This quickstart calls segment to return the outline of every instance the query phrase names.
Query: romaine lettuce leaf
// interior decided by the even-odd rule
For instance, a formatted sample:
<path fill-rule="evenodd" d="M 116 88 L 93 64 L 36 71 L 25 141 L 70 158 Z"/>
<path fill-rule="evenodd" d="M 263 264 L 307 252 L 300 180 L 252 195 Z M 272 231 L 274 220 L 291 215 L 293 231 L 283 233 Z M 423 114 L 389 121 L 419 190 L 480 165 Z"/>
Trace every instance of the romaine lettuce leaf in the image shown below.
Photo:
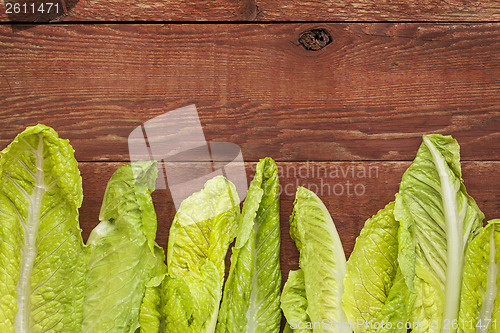
<path fill-rule="evenodd" d="M 409 321 L 415 300 L 416 294 L 410 291 L 403 276 L 400 269 L 398 269 L 385 303 L 381 309 L 377 318 L 373 322 L 373 332 L 383 333 L 394 332 L 407 332 L 408 329 L 418 324 Z M 379 328 L 375 325 L 379 323 Z"/>
<path fill-rule="evenodd" d="M 152 278 L 147 282 L 144 297 L 141 305 L 139 317 L 140 331 L 142 333 L 156 333 L 164 331 L 165 319 L 162 312 L 165 302 L 165 298 L 163 292 L 163 287 L 166 274 L 165 256 L 162 248 L 157 245 L 155 245 L 156 264 L 152 272 Z"/>
<path fill-rule="evenodd" d="M 167 254 L 167 266 L 169 275 L 181 275 L 193 269 L 200 263 L 201 259 L 207 258 L 213 262 L 218 270 L 222 281 L 224 277 L 224 260 L 230 243 L 235 239 L 237 226 L 236 219 L 239 214 L 239 200 L 237 192 L 233 184 L 222 176 L 218 176 L 206 182 L 204 189 L 191 195 L 182 202 L 172 224 L 169 235 Z"/>
<path fill-rule="evenodd" d="M 164 308 L 162 309 L 162 313 L 165 317 L 165 324 L 166 332 L 178 333 L 189 333 L 195 331 L 190 327 L 194 314 L 194 298 L 187 283 L 180 277 L 174 277 L 167 275 L 164 284 L 164 290 L 163 290 L 165 302 Z"/>
<path fill-rule="evenodd" d="M 398 254 L 398 235 L 399 223 L 393 218 L 394 202 L 391 202 L 374 216 L 366 221 L 364 226 L 356 240 L 356 244 L 347 263 L 347 271 L 344 283 L 345 291 L 343 297 L 343 306 L 349 320 L 354 323 L 353 328 L 354 332 L 407 332 L 406 323 L 409 317 L 409 303 L 412 299 L 399 268 L 397 260 Z"/>
<path fill-rule="evenodd" d="M 290 271 L 288 278 L 284 286 L 282 295 L 281 296 L 281 307 L 287 321 L 285 332 L 287 331 L 297 333 L 308 333 L 313 331 L 306 326 L 312 323 L 307 313 L 307 302 L 303 271 L 300 269 L 295 271 Z"/>
<path fill-rule="evenodd" d="M 74 157 L 74 152 L 67 140 L 60 139 L 54 130 L 43 125 L 26 128 L 0 155 L 0 332 L 78 332 L 81 319 L 81 310 L 83 299 L 84 270 L 83 243 L 78 222 L 78 210 L 82 202 L 82 185 L 77 163 Z"/>
<path fill-rule="evenodd" d="M 161 286 L 146 287 L 145 294 L 141 304 L 140 312 L 139 316 L 140 330 L 141 333 L 157 332 L 161 332 L 162 322 L 163 318 L 160 311 L 162 307 L 162 291 Z"/>
<path fill-rule="evenodd" d="M 134 332 L 140 325 L 140 311 L 148 283 L 157 284 L 165 274 L 162 251 L 154 242 L 156 231 L 156 217 L 151 196 L 157 174 L 156 162 L 136 162 L 119 168 L 108 182 L 100 214 L 100 223 L 92 232 L 88 240 L 88 270 L 86 278 L 82 328 L 82 332 Z"/>
<path fill-rule="evenodd" d="M 304 274 L 304 286 L 307 302 L 307 308 L 306 312 L 312 323 L 314 332 L 351 332 L 346 316 L 342 308 L 342 297 L 344 290 L 343 283 L 346 270 L 346 260 L 340 239 L 332 219 L 327 209 L 318 196 L 306 188 L 298 187 L 296 195 L 293 212 L 290 218 L 290 233 L 295 242 L 300 253 L 299 264 Z"/>
<path fill-rule="evenodd" d="M 472 198 L 468 195 L 462 182 L 459 155 L 459 144 L 450 136 L 428 135 L 423 137 L 423 143 L 417 153 L 415 160 L 403 176 L 397 196 L 394 213 L 395 217 L 400 223 L 398 261 L 408 287 L 416 292 L 416 296 L 411 321 L 421 323 L 420 327 L 413 329 L 413 333 L 426 332 L 447 332 L 446 323 L 458 318 L 465 253 L 468 243 L 481 226 L 484 216 Z"/>
<path fill-rule="evenodd" d="M 166 314 L 166 327 L 165 332 L 180 333 L 214 332 L 221 297 L 222 281 L 220 281 L 218 271 L 215 265 L 209 259 L 203 259 L 201 263 L 194 269 L 186 273 L 181 277 L 175 277 L 167 276 L 166 285 L 166 304 L 164 310 Z"/>
<path fill-rule="evenodd" d="M 266 158 L 259 161 L 257 165 L 255 175 L 250 185 L 240 218 L 237 238 L 232 253 L 229 275 L 224 288 L 224 294 L 217 326 L 217 332 L 229 332 L 234 333 L 249 332 L 279 332 L 281 319 L 280 302 L 281 275 L 279 258 L 280 250 L 279 195 L 280 193 L 277 168 L 272 158 Z"/>
<path fill-rule="evenodd" d="M 497 332 L 500 328 L 500 299 L 499 295 L 500 285 L 500 276 L 499 272 L 500 256 L 500 220 L 493 220 L 472 240 L 467 250 L 462 289 L 459 320 L 457 322 L 458 332 L 473 333 L 492 333 Z"/>
<path fill-rule="evenodd" d="M 230 243 L 234 240 L 237 227 L 236 221 L 239 215 L 239 200 L 237 192 L 233 184 L 224 177 L 218 176 L 206 182 L 204 189 L 199 192 L 193 194 L 182 202 L 172 224 L 170 231 L 167 253 L 168 280 L 166 286 L 167 303 L 163 312 L 166 318 L 166 324 L 167 328 L 181 327 L 185 328 L 184 332 L 214 332 L 216 325 L 224 278 L 224 271 L 225 257 Z M 169 295 L 176 295 L 175 299 L 169 299 Z M 186 308 L 179 308 L 183 303 Z M 174 301 L 176 308 L 171 305 Z"/>

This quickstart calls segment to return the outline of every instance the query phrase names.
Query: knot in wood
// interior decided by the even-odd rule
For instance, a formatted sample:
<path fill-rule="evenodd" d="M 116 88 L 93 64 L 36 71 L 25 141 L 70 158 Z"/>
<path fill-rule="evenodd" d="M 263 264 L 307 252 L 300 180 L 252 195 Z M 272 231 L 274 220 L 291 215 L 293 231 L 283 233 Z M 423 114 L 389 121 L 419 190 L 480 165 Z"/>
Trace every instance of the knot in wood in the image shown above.
<path fill-rule="evenodd" d="M 315 28 L 302 32 L 300 35 L 298 41 L 306 50 L 316 51 L 320 50 L 326 46 L 331 43 L 332 39 L 330 33 L 326 29 L 322 28 Z"/>

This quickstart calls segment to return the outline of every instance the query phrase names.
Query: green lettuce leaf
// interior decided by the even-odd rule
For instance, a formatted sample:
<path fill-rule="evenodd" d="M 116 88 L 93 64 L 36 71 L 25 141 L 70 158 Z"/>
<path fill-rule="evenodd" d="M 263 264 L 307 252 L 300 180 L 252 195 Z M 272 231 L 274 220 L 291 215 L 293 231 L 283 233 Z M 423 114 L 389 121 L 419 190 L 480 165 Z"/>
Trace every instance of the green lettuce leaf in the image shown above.
<path fill-rule="evenodd" d="M 457 332 L 476 333 L 491 333 L 498 332 L 500 325 L 500 297 L 498 297 L 500 288 L 500 276 L 499 272 L 500 256 L 500 220 L 493 220 L 474 238 L 467 249 L 461 298 L 459 319 L 457 322 L 459 328 Z"/>
<path fill-rule="evenodd" d="M 458 318 L 465 253 L 468 243 L 481 226 L 484 216 L 472 198 L 468 195 L 462 182 L 458 142 L 449 136 L 429 135 L 423 137 L 423 142 L 413 163 L 405 173 L 402 179 L 394 210 L 395 218 L 400 222 L 398 262 L 408 287 L 416 292 L 411 321 L 422 324 L 412 332 L 447 332 L 445 324 Z"/>
<path fill-rule="evenodd" d="M 257 166 L 255 175 L 250 185 L 248 193 L 243 206 L 243 211 L 240 217 L 239 230 L 231 258 L 231 265 L 228 278 L 224 288 L 224 294 L 217 326 L 217 332 L 230 332 L 234 333 L 249 332 L 279 332 L 281 319 L 280 302 L 281 275 L 279 258 L 280 250 L 279 199 L 280 194 L 277 167 L 272 158 L 261 159 Z"/>
<path fill-rule="evenodd" d="M 168 276 L 165 289 L 166 295 L 166 304 L 164 310 L 166 314 L 166 328 L 165 332 L 180 333 L 214 332 L 221 297 L 222 281 L 220 281 L 218 271 L 215 265 L 209 259 L 204 259 L 198 266 L 181 277 L 174 277 Z"/>
<path fill-rule="evenodd" d="M 82 185 L 77 163 L 74 157 L 74 152 L 67 140 L 60 139 L 54 130 L 43 125 L 26 128 L 23 133 L 19 134 L 11 144 L 1 152 L 0 167 L 0 332 L 78 332 L 81 319 L 81 310 L 83 299 L 84 270 L 83 243 L 78 222 L 78 210 L 82 202 Z"/>
<path fill-rule="evenodd" d="M 187 283 L 180 277 L 172 277 L 167 274 L 164 286 L 164 294 L 165 304 L 162 313 L 165 317 L 165 326 L 167 332 L 178 333 L 185 332 L 187 333 L 195 331 L 190 326 L 193 320 L 194 312 L 194 298 Z"/>
<path fill-rule="evenodd" d="M 342 297 L 344 290 L 343 283 L 346 271 L 346 260 L 340 239 L 332 219 L 327 209 L 317 195 L 303 187 L 298 187 L 296 195 L 293 212 L 290 218 L 290 233 L 295 242 L 300 253 L 299 264 L 304 274 L 304 286 L 307 302 L 306 312 L 312 322 L 314 332 L 351 332 L 346 316 L 342 308 Z"/>
<path fill-rule="evenodd" d="M 155 245 L 156 264 L 153 269 L 152 274 L 152 278 L 147 282 L 144 297 L 141 305 L 139 319 L 141 333 L 152 333 L 163 332 L 165 324 L 165 319 L 162 312 L 165 302 L 163 291 L 163 285 L 166 275 L 167 270 L 164 262 L 165 260 L 165 256 L 162 248 L 157 245 Z"/>
<path fill-rule="evenodd" d="M 166 318 L 167 331 L 179 327 L 185 328 L 184 332 L 214 332 L 216 325 L 224 278 L 225 257 L 230 244 L 234 240 L 237 227 L 237 219 L 240 213 L 239 208 L 239 199 L 234 185 L 224 177 L 218 176 L 206 182 L 204 189 L 199 192 L 193 194 L 182 202 L 171 226 L 167 252 L 168 281 L 164 292 L 167 296 L 167 302 L 163 312 Z M 185 308 L 173 308 L 172 301 L 178 307 L 185 303 Z M 168 295 L 176 295 L 175 299 L 168 299 Z M 209 283 L 210 289 L 203 283 Z"/>
<path fill-rule="evenodd" d="M 297 333 L 304 333 L 313 332 L 313 330 L 306 327 L 312 323 L 307 313 L 307 302 L 303 271 L 300 269 L 295 271 L 290 271 L 288 278 L 284 286 L 282 295 L 281 296 L 281 307 L 287 321 L 285 332 L 287 331 Z"/>
<path fill-rule="evenodd" d="M 373 332 L 383 333 L 386 332 L 407 332 L 407 328 L 411 328 L 416 324 L 409 321 L 415 300 L 416 294 L 410 291 L 407 285 L 401 270 L 398 268 L 397 272 L 385 303 L 381 309 L 377 318 L 373 321 L 373 325 L 369 328 L 373 327 Z M 376 323 L 380 325 L 377 329 Z"/>
<path fill-rule="evenodd" d="M 131 165 L 126 165 L 118 169 L 108 182 L 100 214 L 100 223 L 91 233 L 88 240 L 88 270 L 86 280 L 82 327 L 82 332 L 134 332 L 140 325 L 140 312 L 148 283 L 158 284 L 164 274 L 162 250 L 154 243 L 156 231 L 156 217 L 151 196 L 157 174 L 156 162 L 138 162 Z"/>
<path fill-rule="evenodd" d="M 157 332 L 162 332 L 162 322 L 164 322 L 163 318 L 160 311 L 162 307 L 162 291 L 161 286 L 146 287 L 144 297 L 141 304 L 139 317 L 140 329 L 140 333 Z"/>
<path fill-rule="evenodd" d="M 366 221 L 364 226 L 356 240 L 356 244 L 347 263 L 347 270 L 344 282 L 345 291 L 343 297 L 343 306 L 349 320 L 354 323 L 353 328 L 354 332 L 407 332 L 406 325 L 409 318 L 409 307 L 407 303 L 411 302 L 412 298 L 401 273 L 397 262 L 398 254 L 398 234 L 399 224 L 393 216 L 394 202 L 391 202 L 374 216 Z"/>

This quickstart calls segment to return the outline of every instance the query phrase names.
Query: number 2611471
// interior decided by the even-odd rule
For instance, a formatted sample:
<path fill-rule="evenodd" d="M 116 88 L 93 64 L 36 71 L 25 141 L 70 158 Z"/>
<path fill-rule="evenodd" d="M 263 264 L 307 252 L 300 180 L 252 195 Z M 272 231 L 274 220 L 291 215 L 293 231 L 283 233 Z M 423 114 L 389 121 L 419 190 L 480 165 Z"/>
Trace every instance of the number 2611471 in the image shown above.
<path fill-rule="evenodd" d="M 9 2 L 5 2 L 5 14 L 27 14 L 44 13 L 48 14 L 49 13 L 54 13 L 58 14 L 60 9 L 59 3 L 55 3 L 49 2 L 37 4 L 33 3 L 25 3 Z"/>

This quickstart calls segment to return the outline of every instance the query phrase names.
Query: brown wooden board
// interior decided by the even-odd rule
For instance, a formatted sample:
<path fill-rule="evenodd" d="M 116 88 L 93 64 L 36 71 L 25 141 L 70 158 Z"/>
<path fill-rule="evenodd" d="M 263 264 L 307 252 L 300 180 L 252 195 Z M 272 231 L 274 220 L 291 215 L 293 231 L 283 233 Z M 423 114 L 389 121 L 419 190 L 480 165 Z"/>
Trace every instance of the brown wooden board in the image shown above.
<path fill-rule="evenodd" d="M 250 24 L 232 25 L 210 24 L 182 25 L 103 25 L 39 26 L 23 30 L 13 30 L 8 26 L 0 26 L 0 124 L 0 147 L 5 147 L 25 126 L 43 123 L 53 127 L 74 146 L 78 161 L 128 161 L 127 139 L 132 130 L 147 120 L 173 109 L 192 103 L 197 105 L 206 140 L 232 142 L 240 146 L 246 161 L 255 161 L 266 155 L 280 161 L 411 161 L 424 133 L 452 134 L 462 146 L 464 160 L 500 161 L 500 24 L 385 24 Z M 331 35 L 331 43 L 321 48 L 324 40 L 314 39 L 322 33 Z M 311 33 L 316 27 L 322 31 Z"/>
<path fill-rule="evenodd" d="M 324 202 L 332 216 L 340 235 L 347 258 L 349 256 L 365 220 L 394 199 L 394 195 L 398 190 L 400 179 L 411 162 L 307 162 L 299 163 L 277 162 L 282 189 L 281 202 L 281 262 L 284 284 L 289 270 L 298 268 L 298 252 L 289 234 L 289 217 L 292 211 L 294 196 L 297 185 L 304 186 L 316 192 Z M 471 162 L 463 162 L 463 176 L 468 192 L 476 201 L 481 210 L 486 214 L 486 220 L 500 217 L 500 177 L 496 176 L 500 162 Z M 107 182 L 115 170 L 125 163 L 117 162 L 84 162 L 79 165 L 83 179 L 84 199 L 80 214 L 81 226 L 85 240 L 97 224 L 101 202 Z M 157 243 L 166 250 L 169 229 L 175 213 L 175 209 L 169 189 L 162 189 L 152 193 L 158 219 Z M 253 178 L 256 163 L 246 163 L 248 182 Z M 188 174 L 201 165 L 195 163 L 182 163 L 183 167 Z"/>
<path fill-rule="evenodd" d="M 109 0 L 105 1 L 99 0 L 64 0 L 66 9 L 62 5 L 63 0 L 50 0 L 60 4 L 58 10 L 52 10 L 53 15 L 45 16 L 37 12 L 33 13 L 29 10 L 27 14 L 23 13 L 16 15 L 6 15 L 6 5 L 1 5 L 0 22 L 41 22 L 82 21 L 92 22 L 113 21 L 230 21 L 254 20 L 256 16 L 255 5 L 252 1 L 210 0 L 190 0 L 180 1 L 164 0 L 134 1 L 126 2 L 119 0 Z M 5 2 L 20 3 L 25 1 L 13 0 L 6 0 Z"/>
<path fill-rule="evenodd" d="M 161 1 L 157 0 L 145 1 L 96 0 L 90 1 L 83 0 L 77 1 L 65 0 L 67 10 L 60 10 L 57 17 L 49 17 L 53 21 L 132 21 L 141 20 L 164 21 L 320 21 L 454 21 L 487 21 L 500 20 L 500 2 L 496 0 L 488 1 L 467 1 L 463 0 L 433 1 L 423 0 L 411 1 L 399 0 L 379 1 L 375 0 L 363 1 L 357 0 L 335 1 L 307 1 L 287 0 L 283 1 L 263 0 L 213 0 Z M 15 20 L 24 22 L 26 17 L 32 20 L 40 17 L 40 15 L 6 17 L 5 10 L 1 10 L 0 21 Z"/>
<path fill-rule="evenodd" d="M 468 1 L 462 0 L 440 1 L 435 0 L 425 1 L 413 1 L 397 0 L 379 1 L 375 0 L 315 1 L 307 0 L 303 1 L 289 0 L 282 1 L 260 0 L 258 4 L 258 10 L 257 19 L 266 21 L 271 20 L 282 20 L 321 21 L 330 20 L 341 21 L 350 20 L 373 21 L 486 21 L 500 20 L 500 2 L 496 0 L 490 1 Z"/>

